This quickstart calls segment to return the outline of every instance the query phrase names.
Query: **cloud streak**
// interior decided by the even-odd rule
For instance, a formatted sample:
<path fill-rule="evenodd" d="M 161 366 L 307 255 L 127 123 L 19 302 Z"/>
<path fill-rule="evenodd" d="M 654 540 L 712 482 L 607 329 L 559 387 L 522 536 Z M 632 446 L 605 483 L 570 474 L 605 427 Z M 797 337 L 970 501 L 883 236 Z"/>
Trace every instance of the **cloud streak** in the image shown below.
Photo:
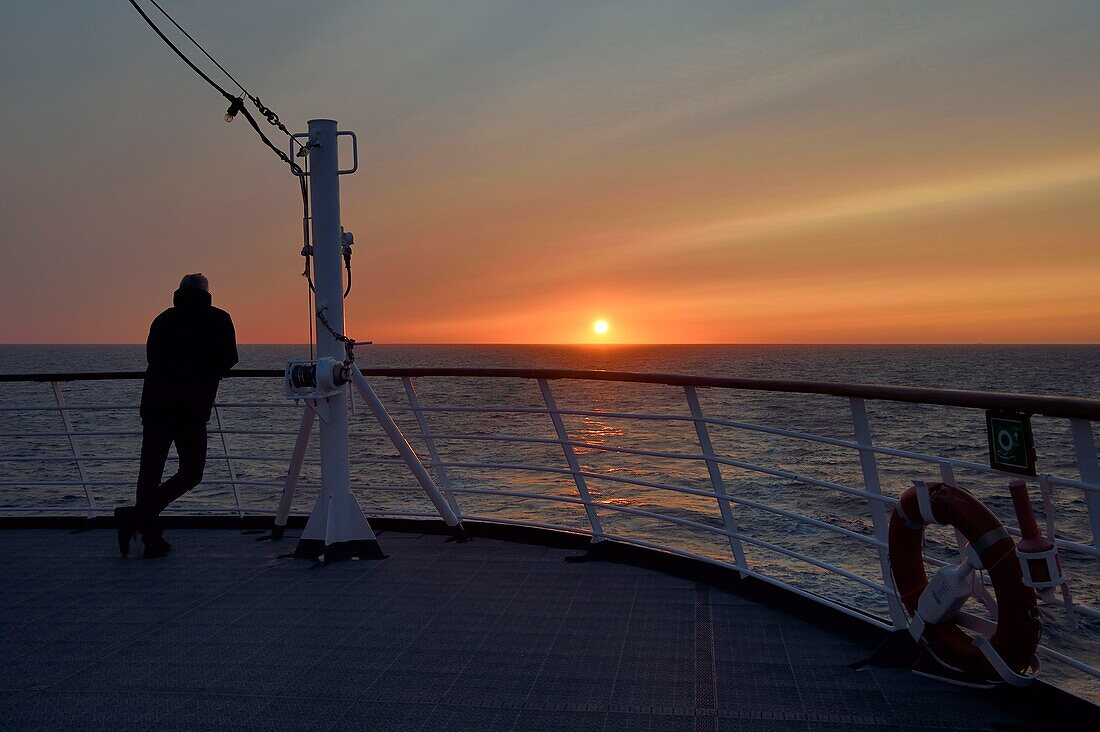
<path fill-rule="evenodd" d="M 1100 6 L 1090 2 L 928 4 L 697 2 L 617 2 L 323 3 L 303 26 L 290 0 L 243 6 L 198 0 L 175 8 L 180 18 L 296 129 L 313 116 L 332 116 L 360 134 L 362 173 L 342 179 L 344 223 L 357 234 L 356 289 L 348 304 L 349 329 L 380 342 L 551 342 L 591 340 L 591 321 L 606 316 L 620 341 L 1088 341 L 1097 339 L 1100 154 L 1094 139 L 1100 105 Z M 217 301 L 233 312 L 245 342 L 298 341 L 307 333 L 294 183 L 243 126 L 221 122 L 223 107 L 123 8 L 45 0 L 0 7 L 0 59 L 9 75 L 0 135 L 11 141 L 0 191 L 0 263 L 7 278 L 0 292 L 0 341 L 139 341 L 184 270 L 210 274 Z"/>

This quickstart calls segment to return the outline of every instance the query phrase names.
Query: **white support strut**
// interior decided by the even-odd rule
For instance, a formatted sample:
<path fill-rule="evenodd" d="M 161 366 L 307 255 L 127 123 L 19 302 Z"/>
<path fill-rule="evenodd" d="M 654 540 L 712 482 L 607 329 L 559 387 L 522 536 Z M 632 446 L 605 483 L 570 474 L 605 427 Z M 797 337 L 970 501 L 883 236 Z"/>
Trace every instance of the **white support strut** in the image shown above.
<path fill-rule="evenodd" d="M 461 522 L 424 466 L 419 457 L 357 366 L 352 364 L 350 374 L 352 382 L 412 473 L 447 525 L 456 531 L 456 535 L 465 536 Z"/>
<path fill-rule="evenodd" d="M 277 512 L 272 534 L 272 540 L 277 540 L 282 537 L 287 523 L 295 492 L 316 417 L 314 410 L 307 405 L 303 411 L 303 415 L 296 438 L 295 445 Z"/>

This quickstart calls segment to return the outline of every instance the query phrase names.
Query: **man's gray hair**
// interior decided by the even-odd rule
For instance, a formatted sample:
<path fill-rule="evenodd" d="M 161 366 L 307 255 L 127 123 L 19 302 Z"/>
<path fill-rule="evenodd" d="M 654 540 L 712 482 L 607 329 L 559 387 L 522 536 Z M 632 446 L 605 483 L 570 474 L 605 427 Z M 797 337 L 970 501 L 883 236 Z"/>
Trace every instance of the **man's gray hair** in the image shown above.
<path fill-rule="evenodd" d="M 197 289 L 205 292 L 209 292 L 209 285 L 208 280 L 202 273 L 192 273 L 184 276 L 180 283 L 180 289 Z"/>

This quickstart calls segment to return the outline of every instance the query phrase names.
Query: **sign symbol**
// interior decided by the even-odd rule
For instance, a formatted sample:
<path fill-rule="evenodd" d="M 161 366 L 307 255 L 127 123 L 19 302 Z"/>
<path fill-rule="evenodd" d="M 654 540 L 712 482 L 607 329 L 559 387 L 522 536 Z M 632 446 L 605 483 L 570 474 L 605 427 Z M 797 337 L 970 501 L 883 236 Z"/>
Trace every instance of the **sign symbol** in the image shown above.
<path fill-rule="evenodd" d="M 986 414 L 987 437 L 991 468 L 999 470 L 1028 475 L 1036 475 L 1035 451 L 1029 416 L 1021 413 L 997 412 L 989 410 Z"/>

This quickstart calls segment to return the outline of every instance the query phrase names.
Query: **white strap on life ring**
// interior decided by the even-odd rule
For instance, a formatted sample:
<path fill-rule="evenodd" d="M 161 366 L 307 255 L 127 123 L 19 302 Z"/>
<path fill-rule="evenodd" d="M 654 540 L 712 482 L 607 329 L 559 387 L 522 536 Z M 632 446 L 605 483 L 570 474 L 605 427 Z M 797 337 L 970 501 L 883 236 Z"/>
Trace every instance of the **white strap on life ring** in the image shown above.
<path fill-rule="evenodd" d="M 921 481 L 914 481 L 921 517 L 926 524 L 936 524 L 940 523 L 935 517 L 933 513 L 929 488 L 925 482 Z"/>
<path fill-rule="evenodd" d="M 908 631 L 913 639 L 918 642 L 922 640 L 927 624 L 924 618 L 917 613 L 914 613 L 910 619 L 908 629 Z"/>
<path fill-rule="evenodd" d="M 915 531 L 924 531 L 924 524 L 914 520 L 909 517 L 904 510 L 901 502 L 900 501 L 894 504 L 894 511 L 903 524 Z"/>
<path fill-rule="evenodd" d="M 1036 679 L 1039 669 L 1039 660 L 1034 656 L 1026 674 L 1019 674 L 1011 669 L 993 647 L 988 637 L 981 635 L 976 635 L 973 640 L 973 645 L 978 648 L 1003 681 L 1012 686 L 1021 687 L 1029 685 Z"/>

